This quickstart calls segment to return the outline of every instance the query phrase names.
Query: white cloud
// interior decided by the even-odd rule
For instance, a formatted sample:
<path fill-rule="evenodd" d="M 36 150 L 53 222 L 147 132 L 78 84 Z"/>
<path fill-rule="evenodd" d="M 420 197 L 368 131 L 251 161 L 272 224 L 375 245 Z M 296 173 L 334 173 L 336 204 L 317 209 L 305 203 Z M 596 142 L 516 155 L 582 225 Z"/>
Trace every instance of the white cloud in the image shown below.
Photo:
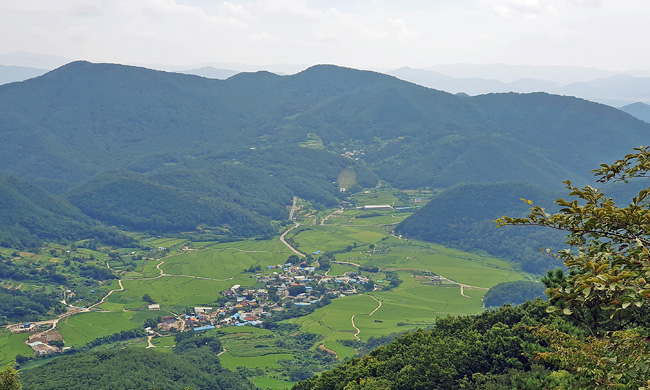
<path fill-rule="evenodd" d="M 0 5 L 0 47 L 4 52 L 25 51 L 56 54 L 69 57 L 111 62 L 190 64 L 199 62 L 298 63 L 330 62 L 344 65 L 374 67 L 423 66 L 439 63 L 467 62 L 546 63 L 619 67 L 650 67 L 650 61 L 634 43 L 649 35 L 650 3 L 645 0 L 408 0 L 401 2 L 385 0 L 224 0 L 1 0 Z"/>

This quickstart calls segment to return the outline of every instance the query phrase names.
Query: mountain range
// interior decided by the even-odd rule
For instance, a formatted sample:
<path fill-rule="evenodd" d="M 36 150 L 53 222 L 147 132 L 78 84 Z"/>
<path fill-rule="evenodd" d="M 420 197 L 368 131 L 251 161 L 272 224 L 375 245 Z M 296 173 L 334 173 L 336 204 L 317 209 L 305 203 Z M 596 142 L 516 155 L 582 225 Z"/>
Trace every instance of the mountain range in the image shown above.
<path fill-rule="evenodd" d="M 523 77 L 508 81 L 502 81 L 496 78 L 466 77 L 454 77 L 433 70 L 417 69 L 403 67 L 386 73 L 397 77 L 426 87 L 438 89 L 453 93 L 464 93 L 472 95 L 513 92 L 521 93 L 544 92 L 560 95 L 573 96 L 617 107 L 637 102 L 650 103 L 650 79 L 647 75 L 641 76 L 635 76 L 627 74 L 603 72 L 586 72 L 592 76 L 601 75 L 584 81 L 575 76 L 580 81 L 561 82 L 545 79 L 530 77 Z M 550 77 L 543 72 L 538 75 Z M 566 79 L 560 76 L 559 80 Z"/>
<path fill-rule="evenodd" d="M 30 80 L 0 86 L 0 173 L 18 177 L 64 198 L 88 216 L 108 224 L 138 230 L 183 232 L 200 226 L 219 234 L 242 236 L 271 233 L 270 221 L 282 219 L 293 194 L 320 206 L 333 206 L 342 195 L 336 183 L 340 171 L 354 169 L 360 187 L 373 187 L 379 179 L 395 187 L 444 189 L 462 183 L 526 182 L 550 190 L 560 189 L 562 180 L 570 179 L 579 184 L 592 182 L 589 171 L 603 162 L 610 162 L 646 142 L 650 125 L 614 108 L 573 97 L 536 93 L 489 94 L 472 97 L 433 90 L 380 73 L 320 64 L 288 77 L 266 72 L 243 73 L 221 80 L 114 64 L 99 64 L 77 61 Z M 345 151 L 355 151 L 352 158 L 344 157 Z M 207 218 L 201 209 L 212 210 Z"/>

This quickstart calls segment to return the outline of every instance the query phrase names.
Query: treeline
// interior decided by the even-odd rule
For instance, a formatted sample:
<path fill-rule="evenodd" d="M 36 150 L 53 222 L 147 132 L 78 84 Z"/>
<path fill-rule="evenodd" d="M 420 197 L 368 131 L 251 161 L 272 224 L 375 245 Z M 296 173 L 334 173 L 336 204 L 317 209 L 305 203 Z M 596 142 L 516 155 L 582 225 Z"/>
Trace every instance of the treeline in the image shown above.
<path fill-rule="evenodd" d="M 562 232 L 536 227 L 519 228 L 510 226 L 497 228 L 494 220 L 504 215 L 524 215 L 530 206 L 520 198 L 532 200 L 538 204 L 544 204 L 551 213 L 555 208 L 553 194 L 536 186 L 522 183 L 493 183 L 491 184 L 461 184 L 448 189 L 437 195 L 424 207 L 398 225 L 396 232 L 405 236 L 449 246 L 468 251 L 484 251 L 491 255 L 508 259 L 520 265 L 524 271 L 542 275 L 545 270 L 560 267 L 560 261 L 542 254 L 537 248 L 558 250 L 565 247 Z"/>
<path fill-rule="evenodd" d="M 125 330 L 109 335 L 99 337 L 89 342 L 82 347 L 82 350 L 87 350 L 101 345 L 113 343 L 118 341 L 122 341 L 142 337 L 147 337 L 147 332 L 140 328 L 134 328 L 136 329 Z"/>

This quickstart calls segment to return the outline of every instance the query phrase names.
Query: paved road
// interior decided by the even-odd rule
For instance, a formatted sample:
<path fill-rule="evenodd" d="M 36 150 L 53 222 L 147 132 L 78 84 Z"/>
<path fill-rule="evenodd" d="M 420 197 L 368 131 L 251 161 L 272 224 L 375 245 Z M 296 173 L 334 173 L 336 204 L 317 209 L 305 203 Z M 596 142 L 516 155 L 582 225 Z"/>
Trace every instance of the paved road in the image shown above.
<path fill-rule="evenodd" d="M 292 251 L 299 256 L 304 257 L 306 257 L 306 255 L 298 251 L 285 240 L 285 236 L 292 230 L 300 226 L 300 225 L 301 224 L 297 223 L 293 227 L 284 232 L 280 237 L 281 242 L 285 245 Z"/>

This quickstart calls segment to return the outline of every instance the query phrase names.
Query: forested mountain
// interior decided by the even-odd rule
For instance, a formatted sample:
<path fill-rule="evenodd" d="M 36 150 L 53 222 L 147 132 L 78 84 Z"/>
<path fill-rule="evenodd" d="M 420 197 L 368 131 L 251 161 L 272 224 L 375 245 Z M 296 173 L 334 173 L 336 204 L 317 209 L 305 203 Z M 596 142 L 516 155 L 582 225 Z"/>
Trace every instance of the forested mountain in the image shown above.
<path fill-rule="evenodd" d="M 408 83 L 388 75 L 326 65 L 315 66 L 293 76 L 279 76 L 268 72 L 240 73 L 224 81 L 121 65 L 74 62 L 36 78 L 0 87 L 0 172 L 20 177 L 50 191 L 63 194 L 89 217 L 124 228 L 157 232 L 180 232 L 201 226 L 235 236 L 267 235 L 272 231 L 270 220 L 286 219 L 286 208 L 295 194 L 319 207 L 336 205 L 341 195 L 335 181 L 342 170 L 354 167 L 360 187 L 372 187 L 380 179 L 397 188 L 445 188 L 461 183 L 526 182 L 557 190 L 564 179 L 587 183 L 589 169 L 623 154 L 645 141 L 650 125 L 613 108 L 574 98 L 544 94 L 493 94 L 474 97 L 457 96 Z M 356 150 L 351 159 L 340 156 L 346 151 Z"/>
<path fill-rule="evenodd" d="M 107 228 L 87 216 L 64 199 L 51 195 L 21 179 L 9 176 L 0 176 L 0 245 L 7 247 L 38 247 L 43 240 L 78 240 L 86 238 L 97 238 L 105 242 L 122 243 L 129 240 L 116 230 Z"/>
<path fill-rule="evenodd" d="M 452 187 L 433 197 L 431 201 L 419 211 L 405 220 L 396 228 L 396 232 L 417 239 L 434 242 L 466 250 L 481 250 L 496 256 L 507 258 L 521 265 L 523 270 L 534 273 L 541 273 L 547 269 L 561 266 L 560 262 L 539 252 L 538 248 L 552 248 L 558 250 L 564 247 L 563 233 L 547 229 L 532 227 L 520 228 L 511 226 L 497 227 L 494 221 L 504 215 L 521 216 L 526 215 L 530 206 L 520 199 L 527 199 L 546 206 L 550 213 L 557 209 L 553 202 L 558 196 L 537 186 L 519 183 L 479 183 L 477 184 L 463 184 Z"/>
<path fill-rule="evenodd" d="M 546 184 L 553 178 L 581 177 L 590 168 L 624 153 L 641 142 L 650 126 L 612 108 L 573 98 L 539 94 L 511 94 L 462 97 L 417 86 L 386 75 L 332 66 L 316 66 L 292 76 L 278 76 L 267 72 L 241 73 L 226 80 L 215 80 L 120 65 L 74 62 L 37 78 L 0 87 L 0 127 L 4 141 L 0 148 L 0 165 L 3 171 L 26 176 L 51 189 L 62 191 L 68 184 L 81 182 L 98 173 L 148 161 L 163 165 L 171 160 L 186 160 L 209 154 L 216 158 L 233 152 L 306 141 L 309 133 L 317 134 L 329 150 L 339 152 L 342 147 L 363 146 L 368 161 L 380 176 L 394 180 L 399 187 L 442 186 L 465 181 L 465 175 L 473 173 L 483 181 L 504 180 L 504 176 L 524 178 L 533 183 Z M 397 179 L 403 173 L 412 179 Z"/>

